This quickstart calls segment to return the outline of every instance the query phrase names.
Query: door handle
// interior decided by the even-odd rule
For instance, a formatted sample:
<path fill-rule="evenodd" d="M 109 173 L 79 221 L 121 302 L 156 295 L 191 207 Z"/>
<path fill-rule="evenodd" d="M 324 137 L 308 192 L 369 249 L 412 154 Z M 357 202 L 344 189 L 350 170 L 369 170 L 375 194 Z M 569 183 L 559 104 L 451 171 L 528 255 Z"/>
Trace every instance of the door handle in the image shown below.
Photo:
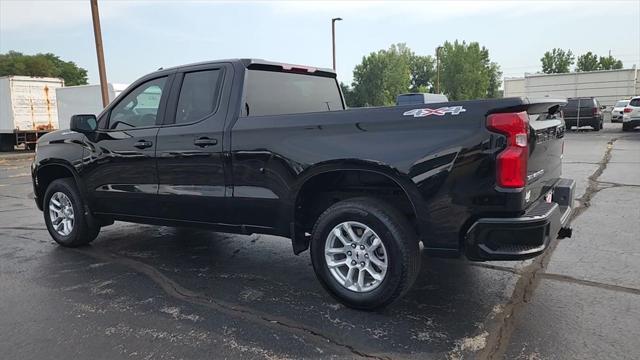
<path fill-rule="evenodd" d="M 150 141 L 144 140 L 140 140 L 133 145 L 133 146 L 140 149 L 144 149 L 152 146 L 154 144 Z"/>
<path fill-rule="evenodd" d="M 194 145 L 201 147 L 205 147 L 215 145 L 217 145 L 218 142 L 217 139 L 213 139 L 206 137 L 202 137 L 195 140 L 194 141 Z"/>

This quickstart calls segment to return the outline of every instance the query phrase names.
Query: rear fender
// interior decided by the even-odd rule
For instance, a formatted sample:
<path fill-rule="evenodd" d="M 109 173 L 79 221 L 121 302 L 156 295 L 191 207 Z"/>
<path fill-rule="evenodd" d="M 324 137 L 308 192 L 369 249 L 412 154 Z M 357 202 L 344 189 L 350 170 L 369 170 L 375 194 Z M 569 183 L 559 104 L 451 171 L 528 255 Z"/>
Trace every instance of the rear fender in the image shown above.
<path fill-rule="evenodd" d="M 395 183 L 405 194 L 411 205 L 417 221 L 419 234 L 426 233 L 426 210 L 422 203 L 420 194 L 415 184 L 408 176 L 401 173 L 392 167 L 382 163 L 378 162 L 354 159 L 344 159 L 342 160 L 334 160 L 317 164 L 303 171 L 300 175 L 298 180 L 292 189 L 292 194 L 290 212 L 291 221 L 290 230 L 294 252 L 296 255 L 307 249 L 309 240 L 302 230 L 295 224 L 296 214 L 296 210 L 301 191 L 309 181 L 319 175 L 341 171 L 359 171 L 376 173 L 389 179 Z"/>

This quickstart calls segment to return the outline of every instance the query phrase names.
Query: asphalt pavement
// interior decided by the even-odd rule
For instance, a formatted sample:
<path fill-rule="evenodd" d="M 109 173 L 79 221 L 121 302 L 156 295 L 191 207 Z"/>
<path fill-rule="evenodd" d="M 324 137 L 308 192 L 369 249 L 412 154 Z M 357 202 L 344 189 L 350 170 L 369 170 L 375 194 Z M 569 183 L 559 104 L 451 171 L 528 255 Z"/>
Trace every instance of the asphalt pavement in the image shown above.
<path fill-rule="evenodd" d="M 59 248 L 46 233 L 42 214 L 31 200 L 30 155 L 0 154 L 0 357 L 8 359 L 203 359 L 391 358 L 396 359 L 640 359 L 640 153 L 640 131 L 622 133 L 620 124 L 606 124 L 604 131 L 567 132 L 562 176 L 577 179 L 577 210 L 573 219 L 574 237 L 555 242 L 546 254 L 530 261 L 473 263 L 462 259 L 422 258 L 423 268 L 413 289 L 400 301 L 380 312 L 355 311 L 341 306 L 322 290 L 314 275 L 307 251 L 295 257 L 288 239 L 263 235 L 244 236 L 195 230 L 120 223 L 104 228 L 92 245 L 78 249 Z"/>

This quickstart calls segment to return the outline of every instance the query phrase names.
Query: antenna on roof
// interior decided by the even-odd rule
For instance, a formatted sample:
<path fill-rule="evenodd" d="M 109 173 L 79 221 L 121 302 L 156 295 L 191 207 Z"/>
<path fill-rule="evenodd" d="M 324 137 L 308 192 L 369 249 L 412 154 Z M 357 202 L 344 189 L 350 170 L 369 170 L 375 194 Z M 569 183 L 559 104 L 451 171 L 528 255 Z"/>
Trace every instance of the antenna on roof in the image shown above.
<path fill-rule="evenodd" d="M 163 67 L 161 67 L 156 70 L 158 71 L 163 70 Z"/>

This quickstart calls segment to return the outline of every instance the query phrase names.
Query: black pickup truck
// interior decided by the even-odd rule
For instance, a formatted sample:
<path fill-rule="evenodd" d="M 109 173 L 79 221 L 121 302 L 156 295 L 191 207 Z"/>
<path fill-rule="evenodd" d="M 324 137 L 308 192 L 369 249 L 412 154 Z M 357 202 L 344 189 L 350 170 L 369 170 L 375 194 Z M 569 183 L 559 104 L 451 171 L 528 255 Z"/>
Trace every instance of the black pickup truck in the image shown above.
<path fill-rule="evenodd" d="M 570 236 L 569 220 L 574 196 L 574 181 L 560 178 L 565 127 L 559 111 L 565 101 L 513 98 L 347 110 L 334 71 L 246 58 L 202 63 L 160 70 L 137 80 L 99 115 L 74 115 L 69 129 L 50 133 L 39 140 L 32 170 L 35 201 L 54 240 L 63 246 L 74 247 L 91 243 L 102 227 L 120 221 L 171 226 L 197 226 L 225 232 L 273 234 L 290 238 L 295 255 L 309 249 L 318 280 L 333 296 L 348 306 L 363 309 L 383 307 L 407 292 L 420 271 L 421 247 L 431 256 L 465 256 L 475 261 L 525 259 L 541 254 L 556 237 Z"/>

